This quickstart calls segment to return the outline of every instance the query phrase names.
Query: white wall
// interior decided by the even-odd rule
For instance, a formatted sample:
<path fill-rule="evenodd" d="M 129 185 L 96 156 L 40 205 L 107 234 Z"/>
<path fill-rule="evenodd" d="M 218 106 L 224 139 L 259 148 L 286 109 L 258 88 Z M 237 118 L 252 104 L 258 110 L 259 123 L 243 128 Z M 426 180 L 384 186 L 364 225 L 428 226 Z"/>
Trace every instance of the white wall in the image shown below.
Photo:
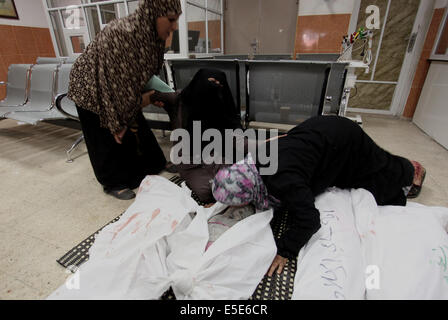
<path fill-rule="evenodd" d="M 446 102 L 448 99 L 448 62 L 435 62 L 432 62 L 413 120 L 415 124 L 444 147 L 448 149 L 448 130 L 446 130 L 446 125 L 448 122 L 448 110 L 446 107 Z"/>
<path fill-rule="evenodd" d="M 341 14 L 352 14 L 355 4 L 358 0 L 299 0 L 299 16 L 316 15 Z"/>
<path fill-rule="evenodd" d="M 34 27 L 49 28 L 42 2 L 41 0 L 14 0 L 19 18 L 19 20 L 11 19 L 4 19 L 0 18 L 0 24 L 7 25 L 23 26 Z"/>
<path fill-rule="evenodd" d="M 448 0 L 436 0 L 435 7 L 435 9 L 447 7 L 448 5 Z"/>

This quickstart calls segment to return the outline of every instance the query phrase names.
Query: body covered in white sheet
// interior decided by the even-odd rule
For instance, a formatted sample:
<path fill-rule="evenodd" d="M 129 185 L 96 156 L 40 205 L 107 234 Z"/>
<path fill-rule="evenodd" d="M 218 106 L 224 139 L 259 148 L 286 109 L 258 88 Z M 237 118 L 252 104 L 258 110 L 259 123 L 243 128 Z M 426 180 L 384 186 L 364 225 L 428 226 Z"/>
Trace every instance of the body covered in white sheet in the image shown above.
<path fill-rule="evenodd" d="M 376 275 L 370 274 L 366 282 L 367 287 L 366 294 L 366 299 L 397 300 L 448 300 L 448 208 L 431 207 L 410 203 L 405 207 L 391 206 L 377 207 L 372 195 L 363 190 L 357 190 L 353 192 L 353 208 L 367 270 L 378 273 Z"/>
<path fill-rule="evenodd" d="M 379 207 L 372 194 L 363 189 L 351 190 L 330 189 L 316 199 L 316 207 L 320 212 L 322 227 L 312 238 L 299 254 L 294 288 L 293 299 L 448 299 L 448 208 L 428 207 L 411 203 L 405 207 L 393 206 Z"/>
<path fill-rule="evenodd" d="M 272 218 L 272 209 L 252 215 L 237 223 L 224 233 L 206 250 L 209 239 L 208 219 L 228 208 L 218 203 L 207 209 L 200 206 L 191 198 L 191 191 L 185 187 L 181 188 L 161 176 L 148 176 L 142 182 L 135 201 L 118 221 L 104 228 L 97 236 L 89 252 L 91 258 L 78 269 L 79 288 L 70 290 L 64 284 L 47 299 L 158 299 L 171 285 L 177 299 L 249 299 L 266 272 L 276 253 L 276 246 L 269 223 Z"/>
<path fill-rule="evenodd" d="M 365 292 L 364 277 L 364 264 L 359 236 L 355 228 L 355 223 L 352 208 L 350 191 L 344 191 L 337 189 L 329 189 L 327 192 L 316 198 L 315 206 L 320 211 L 321 225 L 320 229 L 301 250 L 298 257 L 294 288 L 293 299 L 300 300 L 316 299 L 323 300 L 341 300 L 345 299 L 352 300 L 364 299 Z"/>

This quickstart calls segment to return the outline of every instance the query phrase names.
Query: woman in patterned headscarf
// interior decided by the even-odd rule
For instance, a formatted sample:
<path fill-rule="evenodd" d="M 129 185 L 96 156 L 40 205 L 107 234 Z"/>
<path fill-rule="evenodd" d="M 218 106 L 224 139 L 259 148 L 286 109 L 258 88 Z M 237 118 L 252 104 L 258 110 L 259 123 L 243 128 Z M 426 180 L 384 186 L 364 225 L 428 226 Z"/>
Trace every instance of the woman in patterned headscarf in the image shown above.
<path fill-rule="evenodd" d="M 132 190 L 137 187 L 146 174 L 158 174 L 166 166 L 166 160 L 156 139 L 147 125 L 142 113 L 141 108 L 149 104 L 151 93 L 142 94 L 142 90 L 152 76 L 159 73 L 163 64 L 165 41 L 176 27 L 178 18 L 181 13 L 180 0 L 140 0 L 140 4 L 135 12 L 126 17 L 113 21 L 104 28 L 88 46 L 83 54 L 76 60 L 71 71 L 68 97 L 76 103 L 77 109 L 89 155 L 97 180 L 103 185 L 104 191 L 120 199 L 130 199 L 136 196 Z"/>
<path fill-rule="evenodd" d="M 212 192 L 215 199 L 220 202 L 228 205 L 238 207 L 253 204 L 257 210 L 262 211 L 266 210 L 271 207 L 279 206 L 279 201 L 269 195 L 266 187 L 250 153 L 245 158 L 229 167 L 223 168 L 218 171 L 212 182 Z"/>
<path fill-rule="evenodd" d="M 256 163 L 249 157 L 244 161 L 220 170 L 215 176 L 212 186 L 213 197 L 218 201 L 231 206 L 254 205 L 260 210 L 265 210 L 269 207 L 279 208 L 280 204 L 285 210 L 275 210 L 274 216 L 288 214 L 288 226 L 277 241 L 277 256 L 274 260 L 268 273 L 270 277 L 276 269 L 280 274 L 288 259 L 295 259 L 301 249 L 320 228 L 320 213 L 314 205 L 316 197 L 332 187 L 343 189 L 365 189 L 372 193 L 378 205 L 406 206 L 407 198 L 415 198 L 420 193 L 427 172 L 421 164 L 392 154 L 378 146 L 363 130 L 359 125 L 347 118 L 334 116 L 319 116 L 307 120 L 277 139 L 278 145 L 278 170 L 272 175 L 259 175 L 262 165 Z"/>

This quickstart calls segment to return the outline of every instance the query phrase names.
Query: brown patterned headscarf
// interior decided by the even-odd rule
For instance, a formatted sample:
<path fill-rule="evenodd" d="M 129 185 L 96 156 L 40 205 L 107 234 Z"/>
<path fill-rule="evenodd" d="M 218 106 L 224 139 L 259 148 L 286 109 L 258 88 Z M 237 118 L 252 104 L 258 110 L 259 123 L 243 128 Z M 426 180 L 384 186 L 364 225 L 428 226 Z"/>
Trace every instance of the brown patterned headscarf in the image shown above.
<path fill-rule="evenodd" d="M 140 109 L 139 103 L 144 86 L 154 74 L 159 74 L 163 61 L 165 41 L 160 39 L 157 32 L 156 23 L 157 18 L 171 14 L 181 14 L 180 0 L 140 0 L 140 4 L 136 11 L 128 16 L 111 22 L 101 31 L 74 63 L 70 76 L 68 97 L 75 102 L 77 106 L 95 113 L 99 115 L 101 127 L 108 128 L 112 133 L 116 133 L 121 129 L 131 124 Z"/>

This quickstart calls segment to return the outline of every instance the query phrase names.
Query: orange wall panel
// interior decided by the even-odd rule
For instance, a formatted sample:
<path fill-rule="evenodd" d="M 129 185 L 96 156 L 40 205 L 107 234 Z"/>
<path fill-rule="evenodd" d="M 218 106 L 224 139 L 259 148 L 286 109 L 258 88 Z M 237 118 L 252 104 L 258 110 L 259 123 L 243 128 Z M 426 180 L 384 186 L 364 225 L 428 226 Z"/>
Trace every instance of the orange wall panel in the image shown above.
<path fill-rule="evenodd" d="M 13 26 L 7 25 L 0 25 L 0 37 L 1 41 L 0 48 L 0 54 L 4 55 L 17 54 L 18 52 L 17 44 L 15 38 L 13 34 Z"/>
<path fill-rule="evenodd" d="M 49 28 L 44 28 L 28 27 L 8 25 L 0 25 L 0 37 L 1 41 L 0 46 L 0 81 L 7 81 L 7 71 L 10 64 L 20 64 L 24 63 L 28 64 L 32 64 L 36 62 L 36 58 L 40 56 L 45 57 L 56 57 L 55 52 L 51 38 Z M 0 100 L 4 99 L 6 94 L 5 86 L 0 86 Z"/>
<path fill-rule="evenodd" d="M 216 48 L 221 48 L 221 24 L 220 20 L 208 20 L 208 31 L 209 39 L 211 43 L 211 48 L 209 49 Z M 206 29 L 205 26 L 205 21 L 193 21 L 188 23 L 188 30 L 194 30 L 200 32 L 199 38 L 205 38 Z M 171 47 L 172 37 L 172 33 L 166 41 L 165 46 L 167 48 Z"/>
<path fill-rule="evenodd" d="M 208 23 L 208 33 L 209 39 L 211 43 L 211 48 L 220 48 L 221 46 L 221 24 L 219 20 L 209 20 Z M 192 22 L 188 22 L 188 29 L 191 30 L 200 31 L 200 33 L 199 37 L 205 39 L 205 21 L 194 21 Z"/>
<path fill-rule="evenodd" d="M 351 16 L 350 14 L 332 14 L 330 15 L 321 15 L 299 16 L 297 20 L 296 30 L 295 49 L 295 53 L 340 53 L 343 35 L 347 35 Z"/>

